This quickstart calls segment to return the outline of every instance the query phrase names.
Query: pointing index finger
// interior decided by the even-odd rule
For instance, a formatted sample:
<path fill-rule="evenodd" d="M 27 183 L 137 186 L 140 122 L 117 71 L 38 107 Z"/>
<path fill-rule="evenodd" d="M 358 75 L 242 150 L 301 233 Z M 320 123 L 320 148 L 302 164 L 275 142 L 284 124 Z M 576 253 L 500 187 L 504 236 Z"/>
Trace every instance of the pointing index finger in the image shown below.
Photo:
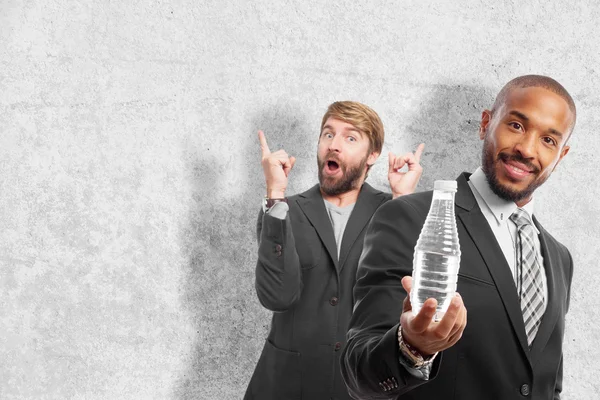
<path fill-rule="evenodd" d="M 263 131 L 259 129 L 258 133 L 260 145 L 263 157 L 264 156 L 268 155 L 271 153 L 269 147 L 267 143 L 266 138 Z"/>
<path fill-rule="evenodd" d="M 418 147 L 416 151 L 415 152 L 415 158 L 417 163 L 421 162 L 420 161 L 421 156 L 424 150 L 425 144 L 423 143 L 421 143 Z"/>

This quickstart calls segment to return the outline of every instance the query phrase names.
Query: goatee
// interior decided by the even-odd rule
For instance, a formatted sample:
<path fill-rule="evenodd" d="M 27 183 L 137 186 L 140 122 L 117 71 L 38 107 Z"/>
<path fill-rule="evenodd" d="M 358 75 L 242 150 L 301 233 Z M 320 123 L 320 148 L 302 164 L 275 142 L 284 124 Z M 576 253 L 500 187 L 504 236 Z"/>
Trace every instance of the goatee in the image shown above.
<path fill-rule="evenodd" d="M 326 162 L 318 161 L 318 176 L 321 189 L 324 193 L 330 196 L 334 196 L 342 194 L 358 188 L 359 183 L 362 177 L 364 170 L 366 169 L 367 157 L 366 157 L 356 166 L 350 166 L 346 168 L 343 164 L 338 161 L 337 162 L 342 172 L 342 176 L 337 180 L 334 178 L 325 176 L 323 172 L 325 167 Z"/>
<path fill-rule="evenodd" d="M 531 196 L 537 188 L 541 186 L 547 179 L 539 175 L 539 169 L 521 155 L 517 153 L 510 155 L 506 153 L 499 153 L 497 159 L 494 161 L 494 155 L 491 150 L 491 146 L 487 146 L 487 138 L 484 142 L 484 150 L 482 154 L 482 169 L 487 179 L 489 185 L 491 189 L 496 195 L 505 200 L 512 201 L 516 203 Z M 509 187 L 503 185 L 499 182 L 494 164 L 497 163 L 507 162 L 508 161 L 516 161 L 528 167 L 532 174 L 536 176 L 534 180 L 524 189 L 520 191 L 514 190 Z"/>

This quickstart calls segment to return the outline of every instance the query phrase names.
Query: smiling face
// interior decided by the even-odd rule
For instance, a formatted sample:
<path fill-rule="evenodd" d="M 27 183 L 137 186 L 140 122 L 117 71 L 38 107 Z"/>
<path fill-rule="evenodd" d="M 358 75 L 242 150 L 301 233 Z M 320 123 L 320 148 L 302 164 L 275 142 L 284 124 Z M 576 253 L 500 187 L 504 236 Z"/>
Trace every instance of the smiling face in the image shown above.
<path fill-rule="evenodd" d="M 511 88 L 504 101 L 493 113 L 488 110 L 483 111 L 479 137 L 484 141 L 482 159 L 482 168 L 493 191 L 501 198 L 513 201 L 520 207 L 529 202 L 534 191 L 546 181 L 561 160 L 570 149 L 565 145 L 574 123 L 574 116 L 567 102 L 559 95 L 549 90 L 539 87 Z"/>
<path fill-rule="evenodd" d="M 342 194 L 354 189 L 359 189 L 364 181 L 367 168 L 375 162 L 379 154 L 370 150 L 370 142 L 367 136 L 351 124 L 334 118 L 328 118 L 323 126 L 319 140 L 317 157 L 319 180 L 322 192 L 330 196 L 334 196 Z"/>

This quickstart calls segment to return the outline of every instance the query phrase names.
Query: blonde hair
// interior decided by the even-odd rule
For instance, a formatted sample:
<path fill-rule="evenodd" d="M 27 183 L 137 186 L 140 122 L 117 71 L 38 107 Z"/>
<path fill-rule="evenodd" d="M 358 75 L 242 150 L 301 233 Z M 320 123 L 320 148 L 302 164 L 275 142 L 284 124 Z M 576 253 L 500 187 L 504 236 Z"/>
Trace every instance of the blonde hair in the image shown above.
<path fill-rule="evenodd" d="M 376 152 L 381 153 L 384 140 L 384 129 L 383 124 L 378 114 L 371 108 L 361 103 L 352 101 L 340 101 L 330 104 L 323 118 L 321 125 L 321 132 L 328 118 L 335 118 L 350 124 L 355 127 L 368 137 L 370 144 L 369 153 Z"/>

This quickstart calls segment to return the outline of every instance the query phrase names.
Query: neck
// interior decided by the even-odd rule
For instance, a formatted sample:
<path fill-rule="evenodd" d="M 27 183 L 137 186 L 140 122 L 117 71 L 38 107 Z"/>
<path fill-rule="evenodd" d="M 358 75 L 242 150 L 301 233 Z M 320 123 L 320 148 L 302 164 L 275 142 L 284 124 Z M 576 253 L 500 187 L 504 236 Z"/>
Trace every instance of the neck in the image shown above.
<path fill-rule="evenodd" d="M 321 190 L 322 197 L 327 201 L 333 204 L 338 207 L 344 207 L 356 203 L 360 192 L 360 188 L 356 189 L 353 189 L 347 192 L 338 195 L 332 196 L 325 193 Z"/>
<path fill-rule="evenodd" d="M 365 170 L 358 180 L 354 182 L 354 188 L 346 192 L 336 195 L 330 195 L 325 193 L 320 186 L 320 191 L 322 195 L 322 198 L 338 207 L 344 207 L 348 205 L 356 203 L 362 187 L 366 179 L 366 175 L 367 171 Z"/>
<path fill-rule="evenodd" d="M 517 202 L 516 203 L 517 207 L 521 208 L 527 204 L 532 200 L 532 196 L 530 196 Z"/>

